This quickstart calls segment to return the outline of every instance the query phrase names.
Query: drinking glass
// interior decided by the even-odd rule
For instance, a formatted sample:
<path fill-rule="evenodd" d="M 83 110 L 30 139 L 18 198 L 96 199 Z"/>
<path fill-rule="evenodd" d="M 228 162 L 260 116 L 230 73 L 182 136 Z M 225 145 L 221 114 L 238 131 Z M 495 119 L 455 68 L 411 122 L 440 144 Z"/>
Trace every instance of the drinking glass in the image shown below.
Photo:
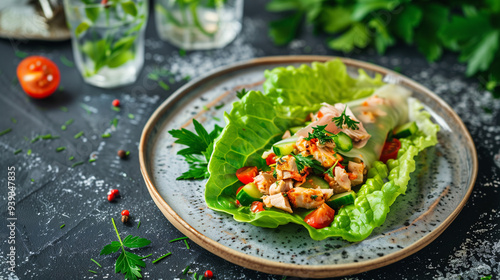
<path fill-rule="evenodd" d="M 182 49 L 191 50 L 221 48 L 232 42 L 240 31 L 242 26 L 243 0 L 156 0 L 155 9 L 155 16 L 157 31 L 160 38 Z"/>
<path fill-rule="evenodd" d="M 75 62 L 86 83 L 99 87 L 108 88 L 130 84 L 135 82 L 144 63 L 144 33 L 147 20 L 148 0 L 64 0 L 65 11 L 68 24 L 71 30 L 73 51 Z"/>

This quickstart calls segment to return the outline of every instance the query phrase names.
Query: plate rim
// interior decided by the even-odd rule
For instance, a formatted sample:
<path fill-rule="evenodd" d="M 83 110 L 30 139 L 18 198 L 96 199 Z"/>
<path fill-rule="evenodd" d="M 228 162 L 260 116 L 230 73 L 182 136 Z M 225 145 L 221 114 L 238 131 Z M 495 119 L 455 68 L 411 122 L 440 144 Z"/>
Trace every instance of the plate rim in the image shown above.
<path fill-rule="evenodd" d="M 262 272 L 272 274 L 317 278 L 341 276 L 359 273 L 385 266 L 400 260 L 417 252 L 432 242 L 449 226 L 462 210 L 471 195 L 477 178 L 478 162 L 476 148 L 469 131 L 460 118 L 448 104 L 433 92 L 422 85 L 403 75 L 383 67 L 370 63 L 349 58 L 330 56 L 300 55 L 292 55 L 290 56 L 272 56 L 257 58 L 217 68 L 209 73 L 189 82 L 180 88 L 162 103 L 153 113 L 143 129 L 139 146 L 139 155 L 140 169 L 148 190 L 154 202 L 168 220 L 179 230 L 197 244 L 212 253 L 226 260 L 243 267 Z M 180 217 L 163 199 L 154 185 L 148 170 L 149 165 L 146 160 L 146 144 L 154 128 L 164 113 L 178 100 L 195 88 L 214 78 L 237 70 L 270 64 L 274 64 L 324 62 L 333 59 L 339 59 L 348 66 L 369 70 L 385 76 L 389 74 L 398 78 L 399 83 L 422 92 L 440 105 L 445 111 L 449 113 L 463 131 L 467 146 L 471 152 L 472 162 L 472 175 L 468 189 L 460 203 L 446 219 L 436 228 L 419 240 L 399 251 L 391 253 L 375 259 L 356 263 L 320 265 L 308 265 L 283 263 L 249 255 L 223 245 L 211 239 L 199 232 Z"/>

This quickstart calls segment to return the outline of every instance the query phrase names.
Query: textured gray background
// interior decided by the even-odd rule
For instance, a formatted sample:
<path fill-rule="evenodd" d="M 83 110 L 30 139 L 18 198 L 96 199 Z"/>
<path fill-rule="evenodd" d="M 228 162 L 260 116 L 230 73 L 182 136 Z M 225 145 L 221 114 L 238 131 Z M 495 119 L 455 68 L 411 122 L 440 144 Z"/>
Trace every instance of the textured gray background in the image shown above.
<path fill-rule="evenodd" d="M 479 154 L 479 173 L 474 191 L 463 211 L 443 234 L 423 250 L 401 261 L 379 269 L 341 279 L 476 279 L 491 273 L 496 280 L 500 271 L 500 202 L 499 188 L 500 146 L 500 101 L 482 89 L 480 81 L 464 78 L 465 66 L 456 62 L 456 56 L 447 53 L 438 63 L 430 64 L 413 48 L 401 45 L 392 48 L 383 56 L 379 56 L 373 49 L 345 54 L 327 50 L 325 46 L 326 36 L 314 37 L 311 30 L 303 30 L 299 38 L 286 47 L 274 47 L 267 37 L 267 22 L 275 16 L 263 11 L 264 1 L 246 1 L 243 31 L 232 44 L 221 50 L 188 52 L 186 56 L 180 56 L 177 49 L 158 39 L 151 15 L 147 30 L 145 66 L 137 82 L 130 86 L 112 90 L 99 89 L 85 84 L 75 67 L 67 67 L 61 63 L 60 56 L 64 55 L 72 60 L 70 41 L 55 43 L 0 39 L 0 113 L 0 131 L 10 127 L 14 130 L 0 138 L 0 219 L 0 279 L 124 279 L 113 271 L 117 255 L 99 256 L 100 248 L 116 238 L 110 218 L 119 219 L 121 209 L 129 209 L 133 220 L 128 227 L 117 223 L 122 235 L 139 235 L 153 241 L 149 247 L 136 251 L 141 255 L 153 254 L 143 271 L 144 279 L 168 279 L 183 278 L 181 272 L 188 264 L 195 273 L 211 269 L 218 279 L 282 279 L 282 276 L 259 273 L 242 268 L 213 255 L 191 242 L 191 250 L 186 249 L 183 243 L 167 243 L 171 239 L 182 236 L 163 216 L 148 194 L 139 169 L 137 149 L 142 129 L 152 112 L 176 89 L 186 82 L 181 79 L 187 75 L 197 77 L 214 68 L 255 57 L 294 54 L 340 55 L 367 61 L 389 68 L 397 70 L 431 89 L 452 106 L 463 120 L 473 137 Z M 46 55 L 58 64 L 62 73 L 61 87 L 65 88 L 46 100 L 34 100 L 27 97 L 15 81 L 15 69 L 21 59 L 14 55 L 17 50 L 33 55 Z M 6 224 L 7 166 L 16 166 L 17 202 L 16 217 L 17 269 L 15 274 L 8 274 L 5 258 L 8 249 Z M 175 82 L 168 92 L 146 78 L 154 67 L 163 67 L 176 74 Z M 60 139 L 41 141 L 31 144 L 23 139 L 49 133 L 60 136 Z M 124 196 L 113 204 L 106 200 L 107 190 L 117 187 Z M 129 160 L 121 161 L 115 156 L 118 149 L 131 150 Z M 74 161 L 87 161 L 91 153 L 97 156 L 96 162 L 70 168 Z M 110 102 L 116 98 L 120 99 L 123 105 L 120 113 L 110 110 Z M 172 256 L 156 264 L 151 264 L 151 259 L 172 251 Z M 61 131 L 60 126 L 71 117 L 76 121 L 65 131 Z M 115 117 L 119 119 L 118 128 L 113 130 L 109 122 Z M 72 135 L 84 130 L 85 136 L 75 141 Z M 67 151 L 56 153 L 55 148 L 66 145 Z M 98 268 L 89 258 L 97 259 L 104 267 Z M 109 131 L 112 138 L 101 139 L 100 135 Z M 91 108 L 90 115 L 82 108 L 83 103 Z M 128 112 L 136 115 L 134 120 L 127 118 Z M 17 155 L 12 153 L 20 147 L 24 151 Z M 70 155 L 76 156 L 73 162 L 67 161 Z M 61 106 L 68 107 L 68 112 L 60 111 Z M 28 148 L 33 150 L 31 157 L 26 154 Z M 97 271 L 97 275 L 89 273 L 89 269 Z M 11 123 L 11 118 L 17 119 L 17 124 Z M 142 225 L 137 229 L 138 220 Z"/>

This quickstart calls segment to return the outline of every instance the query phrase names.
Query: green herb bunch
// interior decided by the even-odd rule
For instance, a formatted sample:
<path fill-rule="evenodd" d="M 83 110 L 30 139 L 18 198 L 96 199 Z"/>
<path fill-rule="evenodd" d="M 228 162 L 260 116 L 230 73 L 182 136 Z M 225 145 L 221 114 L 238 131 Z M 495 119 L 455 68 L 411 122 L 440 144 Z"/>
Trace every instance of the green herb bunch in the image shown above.
<path fill-rule="evenodd" d="M 313 25 L 315 30 L 333 35 L 327 42 L 329 48 L 347 53 L 373 45 L 381 55 L 398 41 L 402 41 L 409 45 L 414 45 L 430 61 L 435 61 L 442 56 L 443 50 L 447 49 L 459 53 L 459 61 L 467 63 L 466 76 L 477 75 L 486 89 L 493 91 L 496 97 L 500 97 L 500 54 L 498 50 L 500 42 L 500 1 L 496 0 L 429 1 L 421 0 L 356 0 L 352 1 L 338 0 L 272 0 L 267 5 L 267 11 L 291 13 L 283 18 L 270 23 L 269 35 L 276 45 L 284 45 L 294 39 L 303 21 Z"/>
<path fill-rule="evenodd" d="M 108 0 L 110 1 L 80 0 L 86 7 L 81 7 L 75 6 L 75 9 L 79 8 L 78 12 L 85 12 L 85 17 L 73 31 L 75 36 L 79 43 L 79 49 L 83 53 L 93 62 L 93 69 L 85 69 L 84 75 L 88 77 L 94 75 L 103 67 L 116 68 L 135 58 L 135 42 L 147 20 L 147 8 L 146 1 L 143 0 L 135 2 L 131 0 Z M 104 27 L 109 27 L 103 37 L 96 36 L 97 32 L 92 28 L 98 29 Z M 121 22 L 128 28 L 121 31 L 117 32 L 116 22 Z"/>

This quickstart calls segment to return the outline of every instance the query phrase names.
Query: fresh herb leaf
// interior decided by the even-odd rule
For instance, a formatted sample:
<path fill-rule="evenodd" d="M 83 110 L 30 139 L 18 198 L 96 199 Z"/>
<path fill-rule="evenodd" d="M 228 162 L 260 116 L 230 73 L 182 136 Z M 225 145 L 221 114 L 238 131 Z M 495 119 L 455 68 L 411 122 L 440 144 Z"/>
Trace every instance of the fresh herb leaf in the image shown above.
<path fill-rule="evenodd" d="M 315 174 L 320 174 L 324 173 L 324 169 L 320 162 L 314 159 L 312 155 L 305 157 L 299 154 L 297 155 L 292 155 L 295 159 L 296 164 L 300 174 L 307 166 L 313 170 Z"/>
<path fill-rule="evenodd" d="M 65 224 L 62 224 L 60 227 L 60 229 L 64 228 L 65 226 Z"/>
<path fill-rule="evenodd" d="M 335 123 L 338 128 L 344 128 L 344 125 L 348 126 L 346 127 L 353 130 L 357 130 L 358 128 L 359 121 L 356 121 L 350 118 L 351 117 L 345 114 L 347 107 L 346 105 L 344 109 L 344 110 L 340 116 L 339 117 L 335 117 L 331 120 Z"/>
<path fill-rule="evenodd" d="M 65 57 L 67 56 L 64 55 L 60 56 L 60 59 L 62 63 L 68 67 L 74 67 L 74 63 L 67 58 Z"/>
<path fill-rule="evenodd" d="M 179 130 L 170 130 L 169 132 L 173 137 L 178 139 L 174 142 L 176 143 L 185 145 L 189 147 L 181 150 L 176 154 L 183 156 L 190 167 L 190 169 L 177 178 L 178 180 L 185 179 L 203 179 L 209 177 L 208 168 L 208 162 L 212 153 L 214 141 L 219 135 L 222 130 L 223 129 L 215 124 L 214 129 L 211 133 L 208 133 L 204 127 L 197 121 L 193 118 L 193 123 L 196 133 L 195 133 L 183 128 Z"/>
<path fill-rule="evenodd" d="M 124 239 L 123 240 L 123 245 L 129 248 L 139 248 L 144 247 L 150 244 L 151 242 L 150 240 L 143 238 L 138 237 L 140 236 L 135 236 L 129 235 Z"/>
<path fill-rule="evenodd" d="M 336 136 L 331 133 L 325 130 L 325 127 L 326 129 L 327 125 L 322 125 L 324 126 L 319 126 L 313 127 L 313 133 L 309 133 L 305 140 L 309 141 L 313 139 L 318 139 L 318 141 L 322 144 L 324 144 L 331 141 Z"/>
<path fill-rule="evenodd" d="M 187 241 L 187 239 L 185 239 L 183 240 L 185 244 L 187 249 L 190 249 L 190 247 Z"/>
<path fill-rule="evenodd" d="M 112 222 L 117 236 L 119 241 L 113 241 L 107 245 L 101 250 L 100 255 L 108 255 L 116 252 L 121 249 L 121 252 L 115 263 L 115 272 L 124 274 L 127 279 L 133 280 L 137 280 L 138 278 L 142 278 L 141 271 L 141 266 L 143 269 L 146 265 L 142 258 L 135 254 L 125 250 L 125 247 L 132 248 L 141 248 L 148 245 L 152 242 L 143 238 L 138 237 L 128 236 L 122 241 L 114 220 L 112 217 Z"/>
<path fill-rule="evenodd" d="M 97 272 L 92 270 L 87 270 L 90 272 L 94 274 L 99 274 Z"/>
<path fill-rule="evenodd" d="M 170 243 L 182 240 L 188 239 L 188 237 L 180 237 L 169 241 L 169 243 Z"/>
<path fill-rule="evenodd" d="M 242 90 L 236 92 L 236 96 L 240 99 L 241 99 L 250 91 L 248 91 L 245 88 L 241 89 Z"/>
<path fill-rule="evenodd" d="M 111 136 L 111 134 L 109 133 L 104 133 L 106 134 L 102 134 L 101 137 L 104 138 L 110 138 Z"/>
<path fill-rule="evenodd" d="M 225 104 L 223 103 L 220 104 L 215 106 L 214 108 L 217 110 L 218 110 L 223 107 L 224 107 Z"/>
<path fill-rule="evenodd" d="M 166 91 L 167 91 L 171 88 L 163 81 L 162 80 L 158 81 L 158 85 L 163 89 Z"/>
<path fill-rule="evenodd" d="M 326 173 L 332 178 L 334 178 L 334 169 L 337 164 L 338 164 L 338 160 L 324 173 Z"/>
<path fill-rule="evenodd" d="M 74 135 L 74 139 L 77 139 L 81 137 L 84 133 L 85 132 L 81 131 L 80 132 Z"/>
<path fill-rule="evenodd" d="M 12 123 L 16 124 L 17 122 L 18 121 L 14 118 L 11 118 Z"/>
<path fill-rule="evenodd" d="M 168 256 L 172 254 L 171 252 L 170 252 L 166 254 L 151 262 L 154 264 Z"/>
<path fill-rule="evenodd" d="M 129 119 L 134 119 L 135 118 L 134 114 L 129 113 L 128 116 Z"/>
<path fill-rule="evenodd" d="M 22 152 L 22 149 L 19 149 L 15 151 L 14 152 L 15 156 L 16 155 Z"/>
<path fill-rule="evenodd" d="M 119 120 L 117 118 L 113 118 L 110 122 L 110 124 L 111 124 L 115 127 L 117 127 L 118 123 Z"/>
<path fill-rule="evenodd" d="M 92 261 L 97 265 L 102 268 L 102 266 L 95 260 L 91 258 L 91 262 Z"/>
<path fill-rule="evenodd" d="M 85 162 L 82 161 L 74 163 L 71 167 L 73 168 L 80 165 L 85 164 L 83 163 Z"/>
<path fill-rule="evenodd" d="M 356 48 L 366 48 L 371 41 L 371 32 L 364 23 L 357 22 L 352 25 L 350 29 L 338 37 L 329 41 L 328 46 L 333 49 L 336 50 L 348 53 L 352 51 Z"/>
<path fill-rule="evenodd" d="M 29 54 L 25 52 L 17 50 L 16 52 L 15 50 L 15 55 L 20 58 L 26 58 Z"/>
<path fill-rule="evenodd" d="M 67 107 L 62 106 L 61 105 L 60 110 L 64 112 L 68 112 L 68 111 Z"/>
<path fill-rule="evenodd" d="M 31 155 L 32 154 L 32 150 L 30 148 L 27 152 L 27 155 Z"/>
<path fill-rule="evenodd" d="M 492 275 L 489 275 L 487 276 L 480 277 L 482 278 L 479 280 L 491 280 L 492 279 Z"/>
<path fill-rule="evenodd" d="M 294 13 L 291 15 L 281 19 L 273 21 L 269 24 L 269 36 L 273 41 L 277 45 L 283 45 L 287 44 L 293 40 L 297 34 L 298 28 L 303 17 L 303 13 L 299 11 Z"/>
<path fill-rule="evenodd" d="M 60 152 L 65 150 L 67 148 L 65 147 L 58 147 L 57 149 L 56 147 L 56 152 Z"/>
<path fill-rule="evenodd" d="M 12 131 L 12 130 L 13 129 L 9 128 L 7 129 L 6 129 L 0 132 L 0 136 L 1 136 L 8 133 Z"/>
<path fill-rule="evenodd" d="M 138 229 L 140 227 L 141 223 L 141 221 L 139 221 L 137 227 Z"/>

